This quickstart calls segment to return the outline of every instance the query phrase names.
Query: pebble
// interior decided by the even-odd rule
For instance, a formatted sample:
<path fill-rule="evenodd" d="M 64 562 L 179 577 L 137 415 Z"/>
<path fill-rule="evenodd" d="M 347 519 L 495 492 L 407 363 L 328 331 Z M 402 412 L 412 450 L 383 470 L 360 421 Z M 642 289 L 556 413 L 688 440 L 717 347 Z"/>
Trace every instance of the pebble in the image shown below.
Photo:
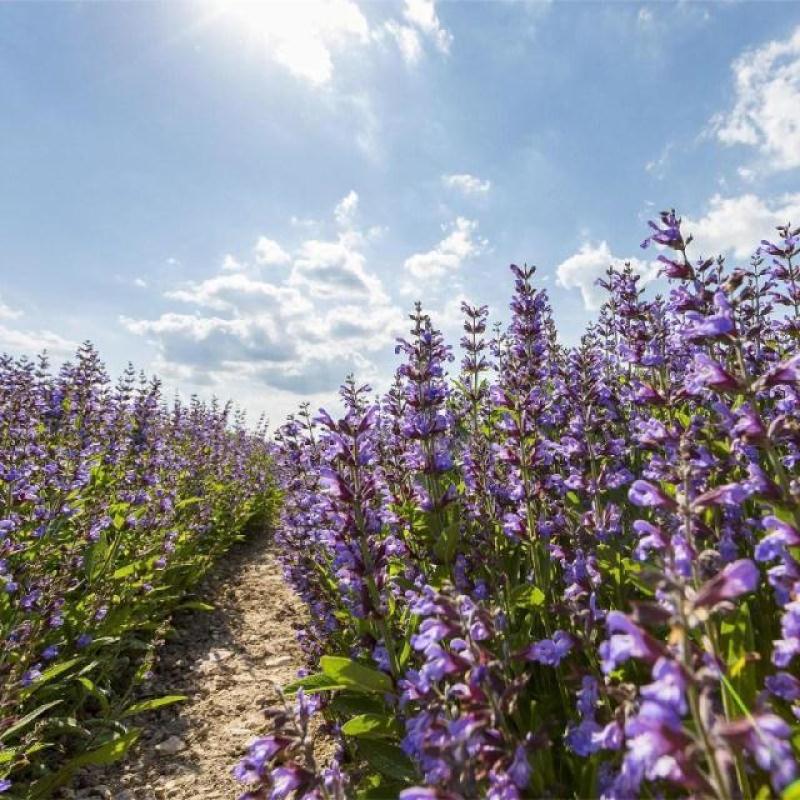
<path fill-rule="evenodd" d="M 180 737 L 172 735 L 163 741 L 155 746 L 155 750 L 161 754 L 171 756 L 181 752 L 186 749 L 186 744 Z"/>

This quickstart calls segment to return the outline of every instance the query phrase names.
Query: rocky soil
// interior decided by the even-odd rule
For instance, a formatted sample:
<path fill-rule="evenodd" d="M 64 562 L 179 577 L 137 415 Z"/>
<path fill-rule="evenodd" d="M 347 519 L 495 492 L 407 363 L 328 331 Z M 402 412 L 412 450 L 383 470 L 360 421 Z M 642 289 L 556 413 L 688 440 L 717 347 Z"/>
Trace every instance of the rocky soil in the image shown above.
<path fill-rule="evenodd" d="M 198 596 L 215 607 L 213 612 L 181 611 L 174 620 L 175 631 L 161 649 L 159 659 L 146 695 L 184 694 L 190 699 L 141 718 L 142 739 L 123 762 L 103 770 L 91 770 L 79 775 L 73 788 L 61 794 L 65 798 L 112 798 L 116 800 L 229 800 L 241 794 L 241 787 L 229 774 L 250 741 L 266 729 L 262 709 L 279 701 L 276 688 L 291 681 L 302 662 L 294 631 L 304 616 L 303 608 L 286 585 L 265 536 L 237 545 L 197 591 Z"/>

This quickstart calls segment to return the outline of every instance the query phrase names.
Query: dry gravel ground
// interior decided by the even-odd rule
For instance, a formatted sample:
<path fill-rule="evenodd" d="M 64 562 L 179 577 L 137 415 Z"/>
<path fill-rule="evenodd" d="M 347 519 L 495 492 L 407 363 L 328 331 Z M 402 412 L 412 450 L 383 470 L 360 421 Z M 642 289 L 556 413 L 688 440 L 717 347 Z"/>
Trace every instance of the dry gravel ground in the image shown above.
<path fill-rule="evenodd" d="M 176 614 L 173 635 L 163 644 L 148 695 L 185 694 L 189 700 L 139 718 L 143 736 L 124 762 L 102 770 L 93 770 L 79 775 L 73 788 L 60 796 L 66 798 L 112 798 L 116 800 L 232 800 L 242 791 L 229 772 L 254 737 L 266 730 L 262 709 L 279 701 L 275 687 L 291 682 L 303 661 L 294 631 L 303 618 L 304 608 L 283 581 L 281 571 L 270 550 L 268 536 L 260 536 L 236 546 L 197 591 L 198 597 L 216 606 L 213 612 L 186 611 Z"/>

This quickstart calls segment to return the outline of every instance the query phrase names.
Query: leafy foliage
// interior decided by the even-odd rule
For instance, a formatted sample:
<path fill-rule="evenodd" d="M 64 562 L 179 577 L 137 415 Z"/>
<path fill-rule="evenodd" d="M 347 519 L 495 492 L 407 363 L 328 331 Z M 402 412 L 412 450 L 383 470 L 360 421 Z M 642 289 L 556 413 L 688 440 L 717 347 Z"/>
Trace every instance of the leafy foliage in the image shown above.
<path fill-rule="evenodd" d="M 130 367 L 116 386 L 111 385 L 94 349 L 88 344 L 54 376 L 46 363 L 0 358 L 0 788 L 14 796 L 46 797 L 83 765 L 107 763 L 125 754 L 138 735 L 123 720 L 186 698 L 175 696 L 131 702 L 132 692 L 148 675 L 155 645 L 166 631 L 170 613 L 210 566 L 251 525 L 264 525 L 276 499 L 269 475 L 270 462 L 262 425 L 252 434 L 229 406 L 162 402 L 158 381 L 138 378 Z M 209 607 L 191 600 L 182 607 Z"/>
<path fill-rule="evenodd" d="M 534 268 L 512 266 L 515 283 L 510 326 L 487 337 L 487 309 L 466 305 L 461 372 L 451 381 L 444 372 L 453 355 L 418 304 L 409 339 L 397 342 L 403 360 L 391 390 L 381 399 L 349 379 L 342 388 L 343 418 L 302 410 L 279 431 L 277 463 L 285 499 L 278 538 L 288 579 L 309 606 L 311 621 L 302 634 L 310 673 L 288 688 L 296 707 L 272 711 L 274 731 L 255 742 L 235 772 L 255 798 L 399 797 L 408 800 L 701 796 L 724 799 L 798 795 L 800 608 L 800 354 L 800 229 L 779 228 L 777 242 L 762 242 L 749 266 L 728 269 L 722 259 L 692 259 L 676 213 L 664 212 L 642 246 L 655 245 L 670 294 L 649 299 L 632 268 L 608 269 L 607 301 L 577 347 L 564 347 L 557 337 L 545 292 L 534 287 Z M 339 748 L 327 767 L 318 764 L 307 720 L 318 712 Z"/>

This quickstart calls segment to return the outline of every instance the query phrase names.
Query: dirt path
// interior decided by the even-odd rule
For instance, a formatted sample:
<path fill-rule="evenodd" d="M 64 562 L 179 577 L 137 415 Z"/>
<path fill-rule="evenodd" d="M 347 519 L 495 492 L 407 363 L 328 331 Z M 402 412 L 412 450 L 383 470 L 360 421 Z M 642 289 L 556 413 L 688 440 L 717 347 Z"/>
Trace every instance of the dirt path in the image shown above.
<path fill-rule="evenodd" d="M 229 772 L 254 737 L 266 730 L 262 709 L 278 701 L 275 687 L 291 681 L 302 661 L 294 630 L 305 611 L 287 587 L 265 537 L 236 546 L 196 594 L 216 607 L 213 612 L 182 612 L 175 620 L 175 633 L 161 649 L 152 688 L 152 695 L 188 694 L 189 700 L 141 718 L 142 738 L 125 762 L 108 769 L 81 775 L 71 796 L 78 798 L 112 798 L 116 800 L 232 800 L 242 791 Z"/>

